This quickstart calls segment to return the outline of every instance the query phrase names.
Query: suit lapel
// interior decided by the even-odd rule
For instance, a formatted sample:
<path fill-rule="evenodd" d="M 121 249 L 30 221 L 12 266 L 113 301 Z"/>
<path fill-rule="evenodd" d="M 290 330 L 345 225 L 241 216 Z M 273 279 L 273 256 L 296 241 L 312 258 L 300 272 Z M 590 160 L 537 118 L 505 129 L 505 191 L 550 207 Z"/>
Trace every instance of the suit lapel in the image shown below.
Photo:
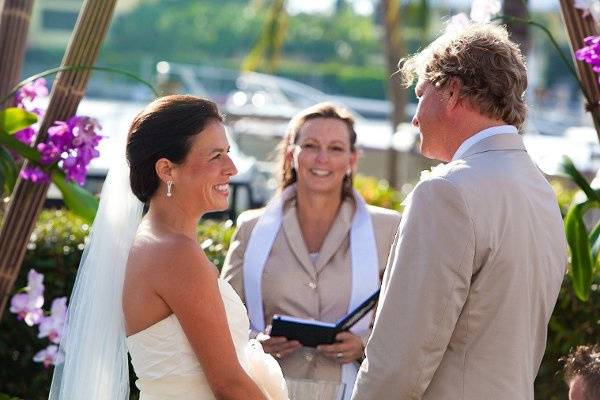
<path fill-rule="evenodd" d="M 317 273 L 313 264 L 310 260 L 304 239 L 303 239 L 296 212 L 295 201 L 295 202 L 285 209 L 282 223 L 284 231 L 289 247 L 292 251 L 302 267 L 311 277 L 314 282 L 317 278 Z"/>
<path fill-rule="evenodd" d="M 341 205 L 337 215 L 324 241 L 315 264 L 317 274 L 319 274 L 331 258 L 338 250 L 348 236 L 351 228 L 352 219 L 354 214 L 355 208 L 353 201 L 347 198 Z"/>

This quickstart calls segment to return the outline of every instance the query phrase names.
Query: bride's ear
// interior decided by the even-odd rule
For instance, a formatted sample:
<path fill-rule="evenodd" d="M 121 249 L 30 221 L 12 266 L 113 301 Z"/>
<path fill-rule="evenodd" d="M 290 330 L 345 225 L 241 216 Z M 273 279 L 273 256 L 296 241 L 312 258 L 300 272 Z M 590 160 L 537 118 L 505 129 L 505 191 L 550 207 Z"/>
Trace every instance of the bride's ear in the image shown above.
<path fill-rule="evenodd" d="M 160 158 L 155 164 L 155 171 L 160 180 L 165 183 L 173 180 L 173 174 L 174 164 L 169 160 L 165 158 Z"/>

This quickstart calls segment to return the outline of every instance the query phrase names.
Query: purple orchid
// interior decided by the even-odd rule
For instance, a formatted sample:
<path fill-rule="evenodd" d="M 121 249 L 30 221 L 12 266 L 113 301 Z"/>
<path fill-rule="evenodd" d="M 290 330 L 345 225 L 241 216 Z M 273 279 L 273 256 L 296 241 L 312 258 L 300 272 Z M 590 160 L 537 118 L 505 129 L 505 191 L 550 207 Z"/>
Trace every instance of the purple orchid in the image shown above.
<path fill-rule="evenodd" d="M 28 282 L 24 293 L 19 293 L 12 297 L 11 302 L 10 312 L 17 314 L 17 318 L 20 320 L 24 320 L 27 325 L 32 326 L 38 324 L 43 317 L 42 307 L 44 303 L 44 299 L 43 295 L 44 289 L 43 281 L 44 277 L 43 274 L 37 273 L 35 270 L 31 269 L 28 274 Z"/>
<path fill-rule="evenodd" d="M 76 147 L 86 146 L 93 147 L 97 146 L 102 137 L 97 134 L 96 131 L 103 129 L 95 118 L 83 116 L 84 117 L 74 117 L 69 121 L 74 120 L 73 135 L 74 136 L 73 145 Z"/>
<path fill-rule="evenodd" d="M 31 145 L 35 137 L 36 133 L 36 132 L 32 127 L 28 127 L 15 133 L 15 138 L 21 142 L 28 145 Z"/>
<path fill-rule="evenodd" d="M 29 326 L 37 325 L 43 317 L 43 312 L 41 308 L 44 300 L 42 297 L 40 302 L 39 298 L 33 298 L 27 293 L 20 293 L 13 296 L 11 300 L 11 305 L 9 311 L 17 315 L 18 320 L 23 320 Z"/>
<path fill-rule="evenodd" d="M 44 97 L 48 95 L 48 89 L 46 85 L 46 80 L 43 78 L 39 78 L 34 81 L 26 84 L 17 90 L 15 97 L 15 105 L 18 107 L 25 108 L 25 102 L 32 102 L 38 97 Z"/>
<path fill-rule="evenodd" d="M 44 317 L 39 324 L 39 331 L 38 338 L 49 337 L 50 342 L 58 344 L 62 335 L 65 323 L 67 312 L 67 307 L 66 305 L 67 297 L 62 297 L 54 300 L 51 307 L 51 312 L 50 316 Z"/>
<path fill-rule="evenodd" d="M 72 130 L 74 124 L 67 122 L 60 121 L 56 121 L 53 126 L 48 129 L 48 141 L 54 145 L 62 150 L 69 147 L 73 140 L 73 135 Z M 70 119 L 76 118 L 75 116 Z"/>
<path fill-rule="evenodd" d="M 74 116 L 65 121 L 57 121 L 49 128 L 47 138 L 36 146 L 41 156 L 40 164 L 47 165 L 58 163 L 58 167 L 63 170 L 67 179 L 81 185 L 85 183 L 89 162 L 100 155 L 97 148 L 102 136 L 96 133 L 102 129 L 97 120 L 86 116 Z M 37 114 L 40 119 L 43 115 L 43 110 L 34 107 L 30 104 L 37 98 L 49 95 L 45 79 L 41 78 L 22 86 L 17 92 L 14 101 L 16 106 Z M 31 166 L 20 172 L 21 178 L 35 182 L 49 182 L 49 174 L 38 166 Z M 33 127 L 28 127 L 15 134 L 16 139 L 28 145 L 33 143 L 37 131 Z"/>
<path fill-rule="evenodd" d="M 39 351 L 41 352 L 36 353 L 33 359 L 36 362 L 43 362 L 44 368 L 48 368 L 52 365 L 58 365 L 64 361 L 64 355 L 58 350 L 58 346 L 54 345 L 49 345 L 46 349 Z"/>
<path fill-rule="evenodd" d="M 40 168 L 36 166 L 28 166 L 20 171 L 20 177 L 23 179 L 28 180 L 34 183 L 46 183 L 50 181 L 50 178 L 48 174 Z"/>
<path fill-rule="evenodd" d="M 45 288 L 44 283 L 43 285 L 44 275 L 39 273 L 32 268 L 28 273 L 28 277 L 27 290 L 31 295 L 38 296 L 43 296 Z"/>
<path fill-rule="evenodd" d="M 44 143 L 40 143 L 36 146 L 41 156 L 41 163 L 45 165 L 51 164 L 59 160 L 62 152 L 61 149 L 54 144 L 50 142 L 51 143 L 42 142 Z"/>
<path fill-rule="evenodd" d="M 66 297 L 56 298 L 52 303 L 50 315 L 44 316 L 42 308 L 44 301 L 43 295 L 45 288 L 43 283 L 44 275 L 31 269 L 28 274 L 28 282 L 22 293 L 18 293 L 12 297 L 10 311 L 16 314 L 19 320 L 24 320 L 30 327 L 39 323 L 39 338 L 47 337 L 52 344 L 45 349 L 38 352 L 32 359 L 36 362 L 42 362 L 45 368 L 62 363 L 64 360 L 64 354 L 60 352 L 56 344 L 60 343 L 61 338 L 64 332 L 67 313 Z"/>
<path fill-rule="evenodd" d="M 48 137 L 44 142 L 37 145 L 37 149 L 41 155 L 41 163 L 47 165 L 57 162 L 60 168 L 64 171 L 66 178 L 80 185 L 84 185 L 89 163 L 99 155 L 98 144 L 103 137 L 96 132 L 101 128 L 96 119 L 85 116 L 75 116 L 66 121 L 56 121 L 54 125 L 48 129 Z M 40 169 L 35 167 L 21 174 L 23 178 L 37 182 L 48 179 L 48 175 Z"/>
<path fill-rule="evenodd" d="M 575 52 L 575 56 L 577 60 L 585 62 L 591 66 L 593 71 L 600 74 L 600 36 L 589 36 L 584 39 L 584 47 L 583 47 Z M 600 78 L 599 81 L 600 84 Z"/>

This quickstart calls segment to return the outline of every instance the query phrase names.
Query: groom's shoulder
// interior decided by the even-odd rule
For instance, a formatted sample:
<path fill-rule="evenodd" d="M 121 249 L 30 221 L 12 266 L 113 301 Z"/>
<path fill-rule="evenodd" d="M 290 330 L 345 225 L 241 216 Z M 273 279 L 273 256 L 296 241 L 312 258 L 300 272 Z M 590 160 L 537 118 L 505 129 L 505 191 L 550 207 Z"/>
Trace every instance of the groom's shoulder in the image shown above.
<path fill-rule="evenodd" d="M 469 163 L 459 159 L 445 164 L 440 164 L 431 168 L 429 171 L 423 171 L 421 174 L 421 178 L 419 184 L 423 183 L 435 185 L 437 183 L 445 182 L 454 186 L 459 187 L 472 181 L 476 178 L 476 172 Z"/>
<path fill-rule="evenodd" d="M 255 209 L 247 210 L 241 213 L 237 218 L 236 225 L 238 229 L 243 226 L 249 226 L 249 228 L 253 228 L 256 223 L 260 217 L 264 214 L 266 208 Z"/>
<path fill-rule="evenodd" d="M 477 177 L 477 173 L 471 165 L 463 160 L 457 160 L 444 164 L 440 164 L 422 172 L 419 181 L 413 190 L 405 200 L 403 204 L 407 204 L 415 199 L 431 199 L 436 198 L 440 201 L 447 201 L 450 199 L 456 199 L 465 202 L 471 192 L 477 188 L 480 177 Z"/>
<path fill-rule="evenodd" d="M 395 223 L 399 224 L 401 218 L 401 214 L 397 211 L 390 209 L 376 206 L 367 204 L 367 210 L 372 219 L 374 223 Z"/>

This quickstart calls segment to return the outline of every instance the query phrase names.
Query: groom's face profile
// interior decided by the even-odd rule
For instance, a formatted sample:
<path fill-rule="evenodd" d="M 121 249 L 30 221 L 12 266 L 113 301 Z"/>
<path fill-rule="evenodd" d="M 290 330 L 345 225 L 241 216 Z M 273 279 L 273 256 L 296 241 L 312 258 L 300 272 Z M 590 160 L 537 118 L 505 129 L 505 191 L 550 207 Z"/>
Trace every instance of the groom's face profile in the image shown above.
<path fill-rule="evenodd" d="M 445 122 L 446 106 L 444 99 L 444 93 L 443 89 L 439 89 L 429 82 L 420 78 L 415 88 L 415 93 L 418 100 L 418 105 L 414 116 L 411 123 L 420 131 L 420 150 L 423 155 L 429 158 L 441 159 L 441 155 L 445 153 L 443 146 L 444 142 L 443 138 Z"/>

